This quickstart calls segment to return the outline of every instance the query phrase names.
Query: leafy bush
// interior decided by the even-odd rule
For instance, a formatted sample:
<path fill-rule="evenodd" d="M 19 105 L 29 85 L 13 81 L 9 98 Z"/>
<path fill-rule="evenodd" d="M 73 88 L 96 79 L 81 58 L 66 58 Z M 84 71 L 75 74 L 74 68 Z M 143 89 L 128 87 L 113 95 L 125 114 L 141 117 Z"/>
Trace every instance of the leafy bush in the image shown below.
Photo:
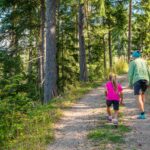
<path fill-rule="evenodd" d="M 94 81 L 99 80 L 103 78 L 104 71 L 103 67 L 100 63 L 96 63 L 94 64 L 90 64 L 88 68 L 89 68 L 88 71 L 88 76 L 90 81 Z"/>
<path fill-rule="evenodd" d="M 98 83 L 76 83 L 76 86 L 70 86 L 68 91 L 66 88 L 66 93 L 61 96 L 54 99 L 47 105 L 41 105 L 38 101 L 34 101 L 29 95 L 28 90 L 24 87 L 28 87 L 27 83 L 23 82 L 23 78 L 18 79 L 18 77 L 14 77 L 19 80 L 13 79 L 15 80 L 13 85 L 9 86 L 9 80 L 6 80 L 5 84 L 4 89 L 1 89 L 1 94 L 3 98 L 0 102 L 0 123 L 1 121 L 0 128 L 0 146 L 2 150 L 9 149 L 22 150 L 35 149 L 44 150 L 47 143 L 51 142 L 54 138 L 53 131 L 53 124 L 61 117 L 62 113 L 61 109 L 66 107 L 70 107 L 73 102 L 78 99 L 84 94 L 92 88 L 100 84 Z M 3 93 L 5 90 L 5 94 Z"/>

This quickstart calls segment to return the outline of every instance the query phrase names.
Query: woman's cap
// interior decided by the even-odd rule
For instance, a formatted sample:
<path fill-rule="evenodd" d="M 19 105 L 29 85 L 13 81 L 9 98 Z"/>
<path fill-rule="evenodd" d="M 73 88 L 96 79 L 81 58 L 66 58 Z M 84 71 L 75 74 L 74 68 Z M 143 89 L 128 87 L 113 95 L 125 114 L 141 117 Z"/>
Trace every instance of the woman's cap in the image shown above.
<path fill-rule="evenodd" d="M 141 56 L 141 55 L 140 51 L 137 50 L 132 53 L 132 57 L 137 58 Z"/>

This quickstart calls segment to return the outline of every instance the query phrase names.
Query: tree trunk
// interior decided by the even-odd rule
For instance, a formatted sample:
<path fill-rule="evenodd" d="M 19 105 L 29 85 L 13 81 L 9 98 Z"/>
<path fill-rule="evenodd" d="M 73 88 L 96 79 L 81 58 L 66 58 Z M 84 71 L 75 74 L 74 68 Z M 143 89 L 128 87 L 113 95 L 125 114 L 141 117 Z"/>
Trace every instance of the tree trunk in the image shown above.
<path fill-rule="evenodd" d="M 117 45 L 118 49 L 117 50 L 117 54 L 119 57 L 119 59 L 122 54 L 121 43 L 121 39 L 119 35 L 118 37 L 118 44 Z"/>
<path fill-rule="evenodd" d="M 44 80 L 43 82 L 44 78 L 44 69 L 45 71 L 44 66 L 45 51 L 45 34 L 44 30 L 45 26 L 45 0 L 41 0 L 41 19 L 42 23 L 41 26 L 41 32 L 42 42 L 41 46 L 42 44 L 41 53 L 41 57 L 42 55 L 41 60 L 41 80 L 42 78 L 41 82 L 42 80 L 41 84 L 43 85 Z"/>
<path fill-rule="evenodd" d="M 112 70 L 112 53 L 111 40 L 111 35 L 110 26 L 109 28 L 108 38 L 109 52 L 109 62 L 110 70 Z"/>
<path fill-rule="evenodd" d="M 32 64 L 33 66 L 32 61 L 32 56 L 33 58 L 32 54 L 33 56 L 32 52 L 32 48 L 30 46 L 29 53 L 29 59 L 28 70 L 28 74 L 29 78 L 28 76 L 28 82 L 30 82 L 32 74 Z"/>
<path fill-rule="evenodd" d="M 88 41 L 87 46 L 88 44 L 87 48 L 88 46 L 88 64 L 90 64 L 91 60 L 91 45 L 90 41 L 91 43 L 90 38 L 90 27 L 88 18 L 89 16 L 89 1 L 87 0 L 86 5 L 87 9 L 86 7 L 86 14 L 87 28 L 87 35 Z"/>
<path fill-rule="evenodd" d="M 61 0 L 57 0 L 57 4 L 56 8 L 57 6 L 56 13 L 56 25 L 57 29 L 56 27 L 57 37 L 56 36 L 57 44 L 56 42 L 57 46 L 57 54 L 56 58 L 57 62 L 57 81 L 58 93 L 60 89 L 61 90 L 60 84 L 61 86 L 60 81 L 61 81 L 60 72 L 60 65 L 61 67 L 60 55 L 62 47 L 61 44 L 61 33 L 60 35 L 61 31 L 61 28 L 60 30 L 61 25 L 60 12 L 60 8 Z"/>
<path fill-rule="evenodd" d="M 130 0 L 129 5 L 129 18 L 128 31 L 128 62 L 129 64 L 130 60 L 131 46 L 132 41 L 131 34 L 131 24 L 132 10 L 132 0 Z"/>
<path fill-rule="evenodd" d="M 40 88 L 43 89 L 44 72 L 44 64 L 45 48 L 45 35 L 44 31 L 45 25 L 45 0 L 42 0 L 40 1 L 41 3 L 40 13 L 41 19 L 40 34 L 39 39 L 40 37 L 39 48 L 39 53 L 38 51 L 39 55 L 38 53 L 39 57 L 39 74 Z"/>
<path fill-rule="evenodd" d="M 44 103 L 46 103 L 51 100 L 54 96 L 57 96 L 57 80 L 56 57 L 56 51 L 57 53 L 56 44 L 56 0 L 47 0 L 46 3 L 46 26 L 47 24 L 46 33 L 46 63 L 45 76 L 44 93 Z"/>
<path fill-rule="evenodd" d="M 104 55 L 104 77 L 106 77 L 107 64 L 106 63 L 106 47 L 105 40 L 105 36 L 103 36 L 103 43 Z"/>
<path fill-rule="evenodd" d="M 86 59 L 85 44 L 83 30 L 83 26 L 84 22 L 83 24 L 84 20 L 83 22 L 84 17 L 83 8 L 83 4 L 79 4 L 79 24 L 78 29 L 79 27 L 78 31 L 79 29 L 79 41 L 80 57 L 80 80 L 83 81 L 87 81 L 87 72 Z"/>
<path fill-rule="evenodd" d="M 62 30 L 61 42 L 62 40 L 62 44 L 61 47 L 62 45 L 61 50 L 61 66 L 62 64 L 61 68 L 61 72 L 62 76 L 61 75 L 62 85 L 64 85 L 64 51 L 65 47 L 64 42 L 64 34 Z M 64 93 L 64 86 L 61 86 L 61 89 Z"/>

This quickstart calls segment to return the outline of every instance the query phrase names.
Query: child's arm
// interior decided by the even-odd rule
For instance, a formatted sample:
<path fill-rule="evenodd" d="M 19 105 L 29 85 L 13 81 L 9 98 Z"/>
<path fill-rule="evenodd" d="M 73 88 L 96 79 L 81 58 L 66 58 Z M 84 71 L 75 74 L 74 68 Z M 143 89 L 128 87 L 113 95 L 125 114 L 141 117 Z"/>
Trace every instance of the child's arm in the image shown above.
<path fill-rule="evenodd" d="M 120 105 L 125 105 L 123 101 L 123 92 L 120 92 L 120 97 L 121 101 L 120 99 Z"/>
<path fill-rule="evenodd" d="M 107 95 L 107 91 L 105 89 L 105 98 Z"/>

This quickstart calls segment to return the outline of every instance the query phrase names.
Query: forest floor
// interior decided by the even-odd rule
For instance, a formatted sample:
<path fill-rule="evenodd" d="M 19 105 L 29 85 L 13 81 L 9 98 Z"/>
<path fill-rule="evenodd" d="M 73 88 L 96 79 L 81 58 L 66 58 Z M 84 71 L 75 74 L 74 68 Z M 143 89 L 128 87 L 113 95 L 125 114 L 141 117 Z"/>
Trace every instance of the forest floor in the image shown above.
<path fill-rule="evenodd" d="M 60 121 L 55 125 L 55 140 L 48 146 L 47 150 L 103 150 L 107 149 L 112 150 L 150 150 L 150 113 L 147 113 L 147 119 L 143 120 L 138 120 L 137 117 L 138 111 L 136 102 L 132 90 L 127 88 L 128 83 L 125 75 L 119 77 L 119 79 L 122 84 L 124 88 L 124 97 L 125 107 L 121 107 L 121 113 L 120 120 L 121 124 L 116 130 L 111 123 L 107 123 L 106 116 L 106 110 L 104 94 L 104 87 L 103 85 L 93 90 L 87 94 L 80 100 L 70 109 L 64 110 L 64 115 Z M 104 131 L 102 127 L 106 127 L 105 133 L 101 134 L 97 134 L 102 138 L 98 138 L 97 140 L 93 140 L 89 138 L 89 133 L 95 133 L 92 131 L 97 130 Z M 150 112 L 150 105 L 148 101 L 146 103 L 146 112 Z M 109 133 L 116 134 L 117 131 L 118 133 L 116 136 L 107 138 Z M 131 128 L 128 132 L 119 132 L 127 129 L 123 127 Z M 122 142 L 117 142 L 117 140 L 120 141 L 120 138 L 123 138 Z M 109 125 L 111 128 L 106 129 Z"/>

